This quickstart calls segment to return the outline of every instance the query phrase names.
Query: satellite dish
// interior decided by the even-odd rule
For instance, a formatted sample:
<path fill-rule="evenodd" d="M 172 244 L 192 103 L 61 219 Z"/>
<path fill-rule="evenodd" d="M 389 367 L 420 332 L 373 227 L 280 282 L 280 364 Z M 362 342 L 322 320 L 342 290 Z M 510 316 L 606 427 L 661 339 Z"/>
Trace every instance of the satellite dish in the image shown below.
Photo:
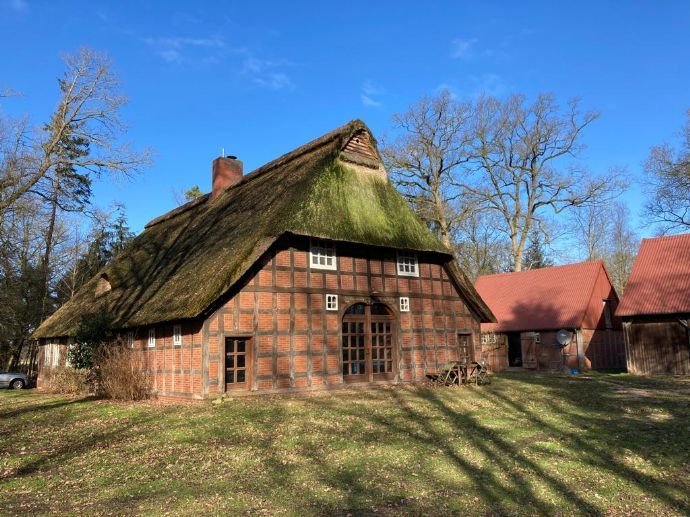
<path fill-rule="evenodd" d="M 557 344 L 563 347 L 567 345 L 571 342 L 572 338 L 572 332 L 565 329 L 560 329 L 556 334 L 556 340 Z"/>

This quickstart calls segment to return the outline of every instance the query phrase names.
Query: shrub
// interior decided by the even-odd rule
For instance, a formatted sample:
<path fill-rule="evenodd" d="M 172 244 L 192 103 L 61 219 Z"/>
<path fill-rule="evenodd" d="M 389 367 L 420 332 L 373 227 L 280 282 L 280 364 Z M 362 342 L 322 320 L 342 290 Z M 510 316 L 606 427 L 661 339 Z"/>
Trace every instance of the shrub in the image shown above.
<path fill-rule="evenodd" d="M 85 395 L 89 393 L 89 387 L 87 382 L 87 378 L 89 371 L 86 369 L 77 369 L 70 367 L 56 367 L 45 371 L 42 380 L 44 389 L 48 392 L 59 394 L 66 394 Z"/>
<path fill-rule="evenodd" d="M 92 314 L 86 314 L 81 317 L 75 336 L 75 341 L 70 347 L 68 351 L 68 358 L 71 364 L 78 368 L 92 368 L 100 346 L 111 338 L 112 316 L 105 311 L 100 311 Z"/>
<path fill-rule="evenodd" d="M 95 375 L 96 393 L 101 396 L 114 399 L 127 400 L 141 400 L 148 397 L 150 390 L 150 380 L 146 371 L 142 370 L 140 362 L 132 351 L 124 346 L 119 342 L 106 346 L 102 346 L 97 349 L 94 359 L 96 365 L 94 369 Z"/>

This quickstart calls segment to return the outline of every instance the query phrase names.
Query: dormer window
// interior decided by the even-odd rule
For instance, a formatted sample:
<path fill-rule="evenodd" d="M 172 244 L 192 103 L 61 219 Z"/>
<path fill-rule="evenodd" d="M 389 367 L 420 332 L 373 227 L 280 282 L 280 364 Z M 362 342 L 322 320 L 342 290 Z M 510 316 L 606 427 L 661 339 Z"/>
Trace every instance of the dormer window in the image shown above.
<path fill-rule="evenodd" d="M 331 243 L 319 240 L 312 240 L 310 250 L 310 264 L 312 268 L 334 270 L 336 269 L 336 259 L 335 246 Z"/>
<path fill-rule="evenodd" d="M 408 276 L 419 277 L 419 271 L 417 255 L 413 253 L 405 252 L 398 252 L 397 261 L 397 267 L 398 275 L 403 276 Z"/>
<path fill-rule="evenodd" d="M 103 273 L 98 280 L 96 285 L 95 292 L 95 297 L 98 297 L 106 293 L 112 289 L 109 279 L 107 274 Z"/>

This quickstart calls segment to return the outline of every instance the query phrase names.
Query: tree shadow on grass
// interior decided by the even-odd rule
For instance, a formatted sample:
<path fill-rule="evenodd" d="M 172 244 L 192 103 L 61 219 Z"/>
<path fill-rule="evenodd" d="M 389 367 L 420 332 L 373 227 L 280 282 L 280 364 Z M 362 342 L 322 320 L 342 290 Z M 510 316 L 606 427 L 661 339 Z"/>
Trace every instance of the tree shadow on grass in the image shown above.
<path fill-rule="evenodd" d="M 630 467 L 622 461 L 627 451 L 631 451 L 653 464 L 659 463 L 649 452 L 660 436 L 664 440 L 678 440 L 678 446 L 675 450 L 676 459 L 682 462 L 690 462 L 685 441 L 678 431 L 687 433 L 686 424 L 690 415 L 687 399 L 665 404 L 671 416 L 663 422 L 652 422 L 646 418 L 649 409 L 659 405 L 659 399 L 631 398 L 625 405 L 615 394 L 615 383 L 589 378 L 561 379 L 560 383 L 540 375 L 521 374 L 520 382 L 544 386 L 552 395 L 545 400 L 546 410 L 566 422 L 571 431 L 551 423 L 515 398 L 494 390 L 486 390 L 486 398 L 505 411 L 514 412 L 534 422 L 537 427 L 548 435 L 562 441 L 573 454 L 579 456 L 579 461 L 598 471 L 607 473 L 632 483 L 649 496 L 660 500 L 685 514 L 690 513 L 690 499 L 679 495 L 687 492 L 689 486 L 654 477 Z M 587 383 L 593 383 L 586 392 L 581 391 Z M 634 386 L 635 380 L 628 378 L 625 384 L 629 388 L 632 380 Z M 643 434 L 654 429 L 654 434 L 650 437 Z M 650 381 L 647 386 L 658 386 L 656 382 Z"/>

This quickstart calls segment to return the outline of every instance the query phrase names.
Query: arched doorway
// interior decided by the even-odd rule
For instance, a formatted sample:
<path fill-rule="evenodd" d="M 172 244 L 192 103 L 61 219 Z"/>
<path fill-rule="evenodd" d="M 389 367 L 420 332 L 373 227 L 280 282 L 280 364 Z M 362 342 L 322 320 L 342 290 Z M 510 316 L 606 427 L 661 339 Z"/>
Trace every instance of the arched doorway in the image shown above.
<path fill-rule="evenodd" d="M 390 380 L 394 378 L 397 372 L 397 366 L 394 333 L 394 325 L 395 317 L 393 313 L 386 305 L 379 303 L 370 304 L 357 303 L 350 306 L 345 312 L 342 323 L 342 368 L 344 382 L 365 382 L 377 380 Z"/>

